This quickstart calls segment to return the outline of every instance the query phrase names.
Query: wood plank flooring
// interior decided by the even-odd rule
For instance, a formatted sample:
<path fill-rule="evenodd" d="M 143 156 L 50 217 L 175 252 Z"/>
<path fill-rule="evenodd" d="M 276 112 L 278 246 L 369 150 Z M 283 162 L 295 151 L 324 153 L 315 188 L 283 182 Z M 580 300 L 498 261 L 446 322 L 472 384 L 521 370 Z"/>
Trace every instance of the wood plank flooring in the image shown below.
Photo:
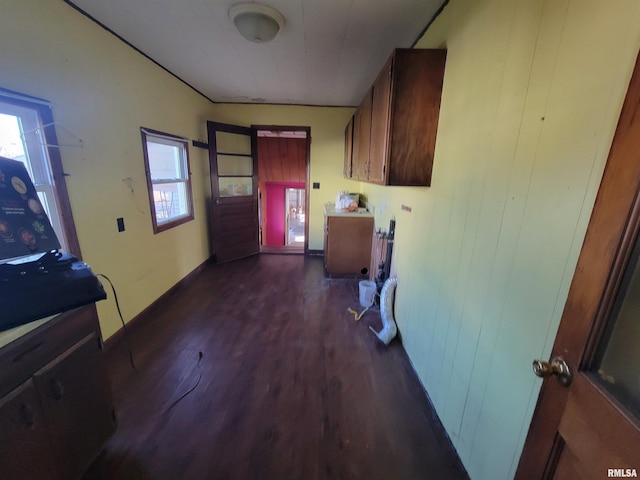
<path fill-rule="evenodd" d="M 187 479 L 370 479 L 468 479 L 435 415 L 398 339 L 385 348 L 367 327 L 382 328 L 378 311 L 368 311 L 358 323 L 347 311 L 348 306 L 360 310 L 357 280 L 325 279 L 321 258 L 284 255 L 260 255 L 227 264 L 207 266 L 188 287 L 178 290 L 130 331 L 129 339 L 138 371 L 130 367 L 124 340 L 108 351 L 104 358 L 118 413 L 119 429 L 83 479 L 87 480 L 118 479 L 166 480 Z"/>

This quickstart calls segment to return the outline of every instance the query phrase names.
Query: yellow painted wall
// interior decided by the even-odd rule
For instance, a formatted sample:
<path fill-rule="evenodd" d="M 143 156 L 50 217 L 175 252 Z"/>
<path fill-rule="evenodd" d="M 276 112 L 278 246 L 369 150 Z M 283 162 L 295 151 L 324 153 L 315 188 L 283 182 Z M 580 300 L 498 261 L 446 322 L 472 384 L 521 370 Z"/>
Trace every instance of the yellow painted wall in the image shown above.
<path fill-rule="evenodd" d="M 529 370 L 532 358 L 549 355 L 640 40 L 640 7 L 636 0 L 452 0 L 417 47 L 447 47 L 448 53 L 432 188 L 359 186 L 374 206 L 387 208 L 375 220 L 384 228 L 392 214 L 398 219 L 395 265 L 399 278 L 396 314 L 407 351 L 465 465 L 474 479 L 509 479 L 514 473 L 540 386 Z M 343 131 L 352 109 L 242 105 L 214 105 L 60 1 L 3 1 L 0 19 L 0 86 L 50 100 L 61 144 L 82 140 L 84 148 L 64 147 L 61 152 L 81 246 L 86 261 L 116 282 L 126 320 L 136 315 L 209 256 L 204 204 L 209 196 L 207 151 L 190 148 L 196 220 L 158 235 L 153 234 L 146 190 L 139 127 L 144 126 L 195 139 L 206 139 L 206 119 L 245 125 L 263 124 L 311 126 L 311 182 L 320 182 L 321 190 L 311 190 L 310 249 L 322 249 L 322 204 L 332 200 L 338 189 L 356 190 L 359 184 L 342 179 Z M 99 303 L 99 315 L 105 338 L 120 328 L 112 299 Z M 118 234 L 115 219 L 123 216 L 128 230 Z M 412 213 L 401 211 L 401 203 L 412 207 Z M 133 193 L 122 180 L 132 178 Z"/>
<path fill-rule="evenodd" d="M 0 86 L 51 101 L 59 143 L 73 146 L 60 148 L 73 212 L 84 260 L 97 272 L 104 273 L 115 283 L 124 316 L 127 322 L 210 256 L 204 201 L 209 194 L 207 151 L 191 147 L 190 154 L 196 220 L 157 235 L 153 234 L 139 128 L 143 126 L 192 139 L 206 138 L 206 120 L 213 117 L 214 107 L 212 103 L 61 1 L 27 1 L 1 1 L 0 24 Z M 109 300 L 97 303 L 104 338 L 121 328 L 110 291 Z M 124 217 L 126 232 L 117 233 L 116 217 Z M 132 179 L 133 192 L 122 180 Z M 82 140 L 83 148 L 79 148 L 77 138 Z"/>
<path fill-rule="evenodd" d="M 334 202 L 336 193 L 340 190 L 358 191 L 359 186 L 357 182 L 343 178 L 344 148 L 344 129 L 354 110 L 353 108 L 344 108 L 235 104 L 218 104 L 215 110 L 215 120 L 222 122 L 247 126 L 260 125 L 302 126 L 311 128 L 310 170 L 310 183 L 320 182 L 320 189 L 310 189 L 309 216 L 309 250 L 322 250 L 324 243 L 323 223 L 324 219 L 322 206 L 328 202 Z"/>
<path fill-rule="evenodd" d="M 320 190 L 311 190 L 309 249 L 323 249 L 323 204 L 332 200 L 339 189 L 357 190 L 359 184 L 342 178 L 344 128 L 354 109 L 252 105 L 215 105 L 61 1 L 3 1 L 0 17 L 0 87 L 45 99 L 51 102 L 60 144 L 73 146 L 60 148 L 73 212 L 84 260 L 97 272 L 105 274 L 115 283 L 125 320 L 129 321 L 210 256 L 205 206 L 210 197 L 208 155 L 206 150 L 189 147 L 196 220 L 156 235 L 153 234 L 139 130 L 141 126 L 193 139 L 206 140 L 206 119 L 239 124 L 311 126 L 311 181 L 320 183 Z M 121 327 L 111 298 L 97 305 L 104 338 L 108 338 Z M 124 217 L 126 231 L 118 234 L 116 224 L 117 217 Z M 128 178 L 132 183 L 132 191 L 125 182 Z"/>
<path fill-rule="evenodd" d="M 418 44 L 417 48 L 447 47 L 448 52 L 431 188 L 379 187 L 363 183 L 361 189 L 376 207 L 386 206 L 376 225 L 386 227 L 392 214 L 398 219 L 394 261 L 399 280 L 396 303 L 396 316 L 405 347 L 452 440 L 473 480 L 513 478 L 541 383 L 532 375 L 531 360 L 549 356 L 640 42 L 640 4 L 635 0 L 452 0 Z M 411 213 L 401 210 L 402 203 L 413 208 Z"/>

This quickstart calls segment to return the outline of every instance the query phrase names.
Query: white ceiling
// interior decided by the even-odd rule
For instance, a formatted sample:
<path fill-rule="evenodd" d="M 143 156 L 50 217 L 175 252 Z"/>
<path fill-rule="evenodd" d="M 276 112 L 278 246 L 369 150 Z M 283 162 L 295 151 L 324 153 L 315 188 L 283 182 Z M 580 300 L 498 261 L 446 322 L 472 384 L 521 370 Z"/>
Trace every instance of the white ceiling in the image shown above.
<path fill-rule="evenodd" d="M 238 33 L 228 15 L 229 7 L 243 0 L 65 0 L 112 31 L 169 71 L 215 102 L 265 103 L 335 106 L 357 106 L 394 48 L 411 47 L 446 0 L 264 0 L 284 15 L 286 24 L 274 41 L 260 44 L 249 42 Z"/>

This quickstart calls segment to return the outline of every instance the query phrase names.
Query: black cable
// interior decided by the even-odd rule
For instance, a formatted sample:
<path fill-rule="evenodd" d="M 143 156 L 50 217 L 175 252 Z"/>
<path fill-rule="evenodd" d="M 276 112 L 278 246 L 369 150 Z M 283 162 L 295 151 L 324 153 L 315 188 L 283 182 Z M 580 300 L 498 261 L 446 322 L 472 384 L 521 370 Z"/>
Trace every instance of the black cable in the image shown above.
<path fill-rule="evenodd" d="M 199 367 L 198 377 L 194 385 L 187 391 L 169 405 L 165 411 L 166 413 L 170 410 L 176 405 L 183 399 L 196 389 L 200 382 L 202 378 L 202 369 L 200 365 L 201 360 L 203 357 L 203 352 L 199 350 L 198 355 L 198 360 L 195 368 L 194 369 Z"/>
<path fill-rule="evenodd" d="M 110 285 L 114 295 L 115 304 L 123 327 L 123 336 L 128 349 L 130 363 L 134 370 L 138 371 L 134 361 L 131 346 L 129 340 L 125 322 L 121 311 L 115 287 L 114 287 L 113 283 L 106 275 L 98 273 L 96 276 L 104 278 Z M 193 386 L 168 406 L 165 412 L 169 411 L 183 399 L 196 389 L 202 378 L 202 369 L 200 363 L 203 357 L 203 351 L 198 351 L 198 360 L 195 367 L 199 369 L 197 380 Z"/>
<path fill-rule="evenodd" d="M 99 273 L 95 276 L 104 278 L 110 285 L 114 295 L 115 304 L 123 327 L 123 336 L 128 349 L 130 363 L 134 370 L 138 371 L 134 361 L 131 346 L 129 340 L 125 322 L 121 311 L 116 291 L 114 286 L 111 280 L 104 274 Z"/>

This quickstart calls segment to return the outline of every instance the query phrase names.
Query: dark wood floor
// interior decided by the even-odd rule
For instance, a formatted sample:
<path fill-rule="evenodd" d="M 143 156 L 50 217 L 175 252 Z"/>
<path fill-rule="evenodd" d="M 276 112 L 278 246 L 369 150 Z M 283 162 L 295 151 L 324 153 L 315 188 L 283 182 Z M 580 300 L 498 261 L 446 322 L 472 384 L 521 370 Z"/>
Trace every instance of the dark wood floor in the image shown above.
<path fill-rule="evenodd" d="M 398 339 L 385 348 L 368 329 L 368 325 L 381 329 L 379 312 L 367 312 L 357 324 L 347 310 L 349 306 L 359 309 L 357 280 L 325 279 L 321 259 L 298 256 L 261 255 L 228 264 L 206 267 L 187 288 L 179 289 L 156 313 L 130 330 L 130 340 L 138 372 L 129 365 L 124 341 L 110 349 L 104 356 L 118 412 L 119 428 L 84 480 L 107 479 L 304 479 L 468 479 L 446 439 Z M 176 403 L 181 396 L 197 384 L 194 390 Z"/>

